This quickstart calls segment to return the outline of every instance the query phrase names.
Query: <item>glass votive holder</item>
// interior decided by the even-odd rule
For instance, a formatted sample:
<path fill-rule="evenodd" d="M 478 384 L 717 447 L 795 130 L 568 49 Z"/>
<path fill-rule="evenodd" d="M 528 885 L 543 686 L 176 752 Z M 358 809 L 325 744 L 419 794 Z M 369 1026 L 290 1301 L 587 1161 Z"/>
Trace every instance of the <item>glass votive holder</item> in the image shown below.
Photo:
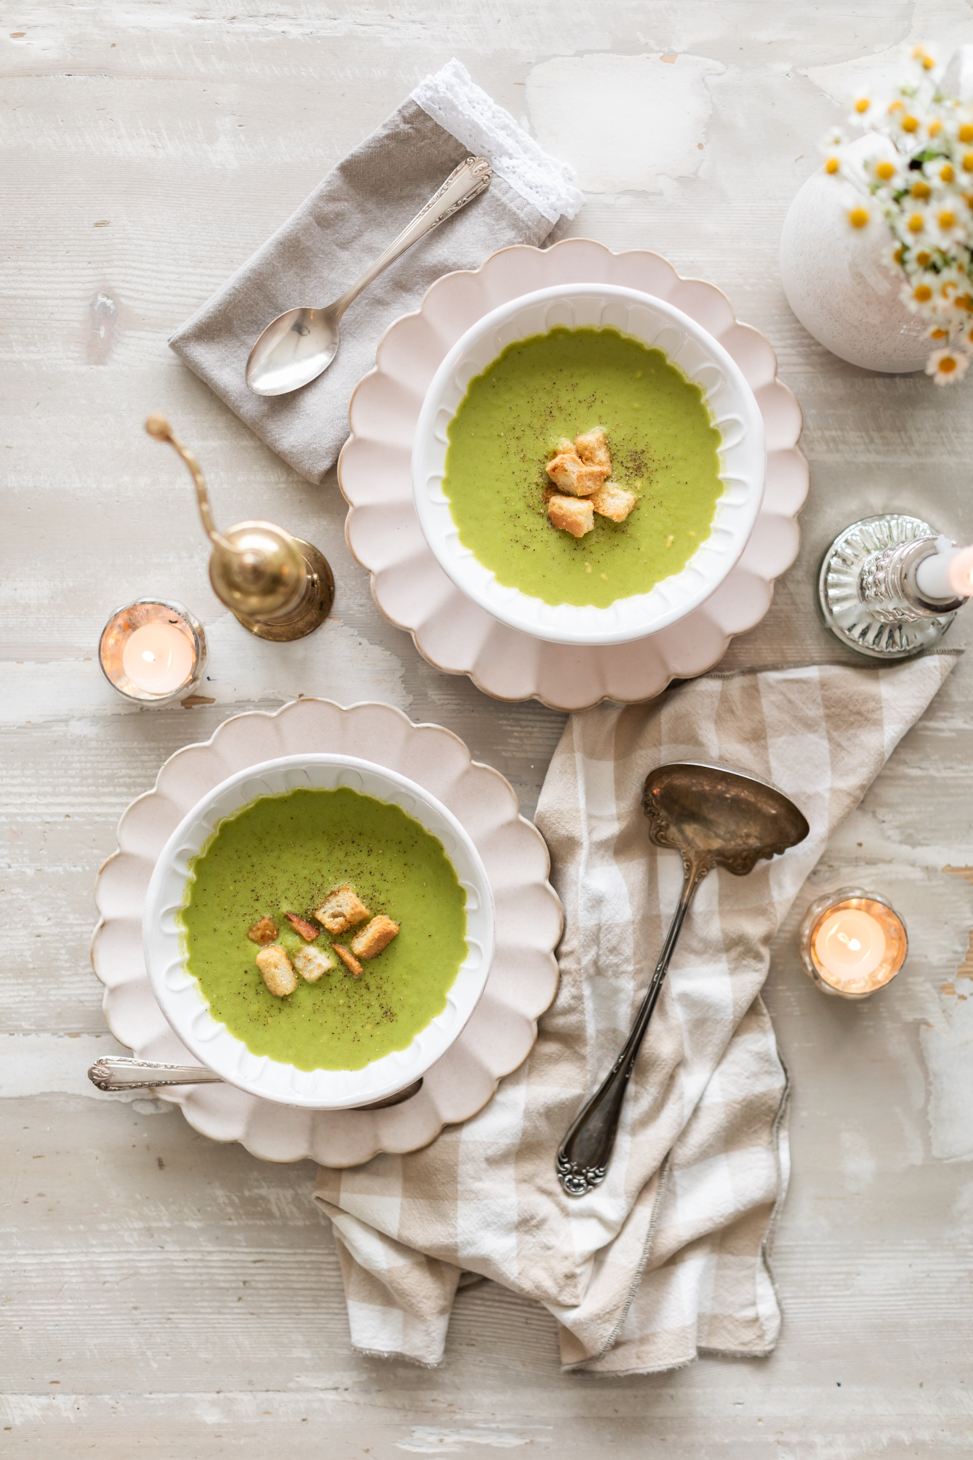
<path fill-rule="evenodd" d="M 884 897 L 858 888 L 845 888 L 821 897 L 810 905 L 801 924 L 799 935 L 801 956 L 806 971 L 824 993 L 850 999 L 864 999 L 891 981 L 903 965 L 908 948 L 905 924 Z"/>
<path fill-rule="evenodd" d="M 108 682 L 123 696 L 140 704 L 166 704 L 189 695 L 199 681 L 206 661 L 206 645 L 203 627 L 191 612 L 179 603 L 153 599 L 142 599 L 115 611 L 108 620 L 99 642 L 99 662 Z"/>

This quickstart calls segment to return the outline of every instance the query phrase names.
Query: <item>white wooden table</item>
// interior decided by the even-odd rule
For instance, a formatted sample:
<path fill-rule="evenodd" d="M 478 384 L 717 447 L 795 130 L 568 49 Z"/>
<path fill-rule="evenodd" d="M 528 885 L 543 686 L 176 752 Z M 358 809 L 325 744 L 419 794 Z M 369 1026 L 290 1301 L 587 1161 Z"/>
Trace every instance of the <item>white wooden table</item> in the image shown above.
<path fill-rule="evenodd" d="M 973 964 L 966 964 L 973 886 L 942 869 L 972 865 L 970 663 L 964 660 L 830 850 L 817 884 L 859 881 L 888 893 L 909 922 L 913 953 L 896 985 L 862 1006 L 821 997 L 798 967 L 793 921 L 780 934 L 767 994 L 793 1081 L 793 1177 L 774 1256 L 786 1321 L 778 1351 L 766 1362 L 705 1361 L 666 1376 L 613 1381 L 560 1374 L 551 1318 L 489 1283 L 460 1294 L 440 1371 L 353 1355 L 332 1241 L 310 1203 L 311 1165 L 271 1166 L 197 1136 L 168 1104 L 98 1095 L 84 1077 L 95 1056 L 112 1050 L 88 958 L 94 872 L 113 847 L 116 817 L 178 746 L 207 737 L 226 714 L 303 694 L 382 699 L 451 728 L 514 782 L 530 814 L 563 717 L 534 704 L 503 705 L 430 668 L 378 612 L 343 540 L 343 506 L 334 480 L 312 489 L 263 448 L 167 350 L 166 337 L 424 75 L 456 53 L 485 88 L 577 167 L 589 201 L 570 229 L 618 248 L 649 247 L 725 289 L 740 315 L 768 334 L 804 410 L 812 481 L 802 552 L 762 626 L 730 649 L 729 666 L 842 656 L 816 620 L 810 585 L 823 547 L 852 518 L 888 506 L 920 512 L 965 542 L 973 535 L 971 386 L 940 394 L 923 377 L 876 377 L 832 359 L 796 325 L 777 283 L 777 238 L 789 200 L 810 171 L 848 75 L 903 41 L 969 39 L 966 0 L 789 2 L 514 0 L 297 0 L 283 8 L 253 0 L 77 5 L 68 0 L 10 0 L 0 34 L 4 218 L 3 329 L 3 877 L 0 1368 L 2 1456 L 169 1460 L 274 1454 L 337 1460 L 506 1449 L 563 1457 L 912 1457 L 973 1451 L 970 1387 L 973 1165 Z M 206 550 L 182 469 L 140 429 L 149 410 L 164 409 L 207 467 L 219 521 L 269 515 L 322 546 L 339 581 L 335 617 L 311 640 L 284 647 L 256 643 L 222 611 L 206 583 Z M 211 646 L 208 708 L 132 711 L 102 681 L 94 655 L 101 626 L 115 605 L 152 592 L 186 601 L 205 621 Z M 951 636 L 967 642 L 973 613 Z"/>

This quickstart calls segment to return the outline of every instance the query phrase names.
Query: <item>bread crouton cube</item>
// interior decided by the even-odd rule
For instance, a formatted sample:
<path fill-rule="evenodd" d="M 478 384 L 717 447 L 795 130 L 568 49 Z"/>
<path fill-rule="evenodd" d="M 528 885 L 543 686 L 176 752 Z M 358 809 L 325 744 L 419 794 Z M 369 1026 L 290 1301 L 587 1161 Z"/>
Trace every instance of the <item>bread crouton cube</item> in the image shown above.
<path fill-rule="evenodd" d="M 360 976 L 363 972 L 361 964 L 358 960 L 347 948 L 340 944 L 334 943 L 333 950 L 343 962 L 349 972 L 355 976 Z"/>
<path fill-rule="evenodd" d="M 351 939 L 351 950 L 360 959 L 368 960 L 377 956 L 399 932 L 401 926 L 385 915 L 377 915 L 359 932 Z"/>
<path fill-rule="evenodd" d="M 331 935 L 338 935 L 371 917 L 370 911 L 360 900 L 351 884 L 343 884 L 330 891 L 322 904 L 312 914 Z"/>
<path fill-rule="evenodd" d="M 320 936 L 320 929 L 295 913 L 286 912 L 285 917 L 306 942 L 311 942 Z"/>
<path fill-rule="evenodd" d="M 579 499 L 553 494 L 548 503 L 548 519 L 554 527 L 566 531 L 578 539 L 594 529 L 594 510 L 589 499 Z"/>
<path fill-rule="evenodd" d="M 284 948 L 277 944 L 263 947 L 256 956 L 256 961 L 268 990 L 277 997 L 283 997 L 292 993 L 297 988 L 297 979 L 290 961 Z"/>
<path fill-rule="evenodd" d="M 264 916 L 255 923 L 247 932 L 248 939 L 261 946 L 271 943 L 278 937 L 278 928 L 269 916 Z"/>
<path fill-rule="evenodd" d="M 575 443 L 570 439 L 566 437 L 561 437 L 557 443 L 554 452 L 555 456 L 560 454 L 577 455 L 575 448 Z"/>
<path fill-rule="evenodd" d="M 624 521 L 637 503 L 636 495 L 613 482 L 607 482 L 588 499 L 595 512 L 618 522 Z"/>
<path fill-rule="evenodd" d="M 601 469 L 585 465 L 576 454 L 561 453 L 546 464 L 546 471 L 560 491 L 579 498 L 588 496 L 602 485 L 608 473 Z"/>
<path fill-rule="evenodd" d="M 584 465 L 605 471 L 605 476 L 610 476 L 612 469 L 612 460 L 608 444 L 607 433 L 603 427 L 596 427 L 590 431 L 576 437 L 573 444 L 575 452 Z"/>
<path fill-rule="evenodd" d="M 330 973 L 336 966 L 336 962 L 329 951 L 313 946 L 309 946 L 299 950 L 294 957 L 294 966 L 306 982 L 316 982 L 326 973 Z"/>

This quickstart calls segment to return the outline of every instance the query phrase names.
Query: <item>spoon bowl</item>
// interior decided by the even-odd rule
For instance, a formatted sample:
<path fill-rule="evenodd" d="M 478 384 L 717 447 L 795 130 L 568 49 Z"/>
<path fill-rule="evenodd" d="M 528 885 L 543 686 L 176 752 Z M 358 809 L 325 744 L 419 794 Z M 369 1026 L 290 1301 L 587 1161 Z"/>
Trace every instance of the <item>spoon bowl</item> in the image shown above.
<path fill-rule="evenodd" d="M 276 396 L 286 394 L 307 384 L 325 371 L 332 362 L 338 350 L 340 313 L 335 304 L 323 309 L 300 307 L 291 309 L 280 315 L 265 328 L 252 349 L 246 367 L 246 381 L 251 391 L 264 396 Z"/>
<path fill-rule="evenodd" d="M 811 829 L 802 813 L 780 790 L 758 779 L 720 766 L 685 762 L 668 764 L 653 771 L 644 782 L 641 804 L 649 822 L 649 836 L 654 845 L 680 852 L 685 874 L 680 898 L 659 959 L 632 1030 L 611 1071 L 571 1125 L 557 1153 L 556 1170 L 563 1189 L 569 1196 L 581 1196 L 604 1180 L 614 1143 L 625 1093 L 684 921 L 701 880 L 717 865 L 740 877 L 751 872 L 759 859 L 770 859 L 805 839 Z"/>
<path fill-rule="evenodd" d="M 750 872 L 758 860 L 775 856 L 806 837 L 809 831 L 807 820 L 791 801 L 771 785 L 738 772 L 704 764 L 678 763 L 659 768 L 645 779 L 641 804 L 649 822 L 649 836 L 654 845 L 678 851 L 686 858 L 708 861 L 708 867 L 719 865 L 739 877 Z"/>

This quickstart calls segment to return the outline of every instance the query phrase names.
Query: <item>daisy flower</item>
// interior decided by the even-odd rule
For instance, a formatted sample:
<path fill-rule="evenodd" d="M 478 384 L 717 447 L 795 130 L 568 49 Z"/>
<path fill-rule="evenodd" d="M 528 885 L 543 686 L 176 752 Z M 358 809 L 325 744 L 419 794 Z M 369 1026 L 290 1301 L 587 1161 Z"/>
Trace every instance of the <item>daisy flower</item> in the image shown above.
<path fill-rule="evenodd" d="M 968 356 L 957 350 L 946 348 L 932 352 L 928 360 L 924 372 L 931 376 L 937 385 L 945 385 L 962 378 L 969 364 Z"/>
<path fill-rule="evenodd" d="M 827 139 L 823 171 L 851 186 L 857 197 L 849 198 L 844 209 L 848 229 L 865 231 L 886 225 L 893 241 L 881 251 L 884 264 L 901 280 L 901 298 L 911 312 L 925 322 L 933 349 L 927 369 L 930 376 L 941 386 L 962 378 L 973 355 L 973 107 L 943 93 L 936 59 L 922 45 L 913 52 L 912 79 L 899 86 L 892 98 L 862 95 L 852 104 L 851 124 L 885 139 L 885 148 L 864 161 L 856 158 L 837 129 Z"/>

